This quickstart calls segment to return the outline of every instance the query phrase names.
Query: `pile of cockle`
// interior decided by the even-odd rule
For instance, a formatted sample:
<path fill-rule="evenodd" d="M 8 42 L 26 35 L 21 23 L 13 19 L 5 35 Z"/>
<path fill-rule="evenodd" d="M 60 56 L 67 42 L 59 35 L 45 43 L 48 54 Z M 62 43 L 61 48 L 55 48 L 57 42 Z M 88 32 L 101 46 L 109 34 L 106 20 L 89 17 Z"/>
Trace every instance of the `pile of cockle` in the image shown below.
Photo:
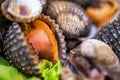
<path fill-rule="evenodd" d="M 60 60 L 63 68 L 60 75 L 60 80 L 119 80 L 120 70 L 120 61 L 119 63 L 120 57 L 120 27 L 119 2 L 116 0 L 0 0 L 0 6 L 1 4 L 0 13 L 0 51 L 3 56 L 8 60 L 11 65 L 15 67 L 19 70 L 27 75 L 33 76 L 37 76 L 41 75 L 38 64 L 43 60 L 47 60 L 51 61 L 55 64 L 56 62 Z"/>

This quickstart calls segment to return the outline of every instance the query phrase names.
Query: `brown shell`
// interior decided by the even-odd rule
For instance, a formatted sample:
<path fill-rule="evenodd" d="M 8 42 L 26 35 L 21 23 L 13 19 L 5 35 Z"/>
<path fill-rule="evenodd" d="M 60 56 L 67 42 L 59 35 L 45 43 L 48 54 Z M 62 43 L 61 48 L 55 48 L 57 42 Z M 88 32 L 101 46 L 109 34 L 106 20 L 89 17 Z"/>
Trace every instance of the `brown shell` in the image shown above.
<path fill-rule="evenodd" d="M 76 38 L 80 36 L 87 36 L 89 33 L 89 28 L 91 27 L 88 27 L 89 23 L 88 18 L 85 13 L 81 8 L 81 7 L 77 5 L 74 3 L 67 1 L 55 1 L 51 2 L 48 6 L 47 11 L 46 9 L 46 14 L 55 19 L 60 26 L 60 27 L 63 31 L 63 34 L 64 32 L 66 38 L 71 38 L 69 39 L 73 38 Z"/>
<path fill-rule="evenodd" d="M 40 75 L 40 71 L 38 67 L 38 62 L 36 54 L 34 54 L 34 53 L 28 45 L 26 40 L 24 36 L 24 33 L 22 31 L 22 26 L 16 23 L 13 23 L 9 29 L 6 35 L 4 42 L 4 49 L 6 57 L 12 65 L 19 69 L 26 74 L 32 75 L 32 76 L 36 75 Z M 58 25 L 54 23 L 54 20 L 51 20 L 50 17 L 44 15 L 40 15 L 38 19 L 39 19 L 49 25 L 52 30 L 53 28 L 55 35 L 56 33 L 56 38 L 58 42 L 59 48 L 59 54 L 65 54 L 66 50 L 66 48 L 65 44 L 66 44 L 64 40 L 64 36 L 62 35 L 62 31 L 60 30 Z"/>
<path fill-rule="evenodd" d="M 87 21 L 88 23 L 87 19 L 88 20 L 86 16 L 84 16 L 84 14 L 80 12 L 78 10 L 79 15 L 81 13 L 81 16 L 78 16 L 74 14 L 68 13 L 60 13 L 62 14 L 58 15 L 57 22 L 60 26 L 60 27 L 63 31 L 64 35 L 65 33 L 66 38 L 76 38 L 80 36 L 87 36 L 89 34 L 89 30 L 90 26 L 89 28 Z"/>

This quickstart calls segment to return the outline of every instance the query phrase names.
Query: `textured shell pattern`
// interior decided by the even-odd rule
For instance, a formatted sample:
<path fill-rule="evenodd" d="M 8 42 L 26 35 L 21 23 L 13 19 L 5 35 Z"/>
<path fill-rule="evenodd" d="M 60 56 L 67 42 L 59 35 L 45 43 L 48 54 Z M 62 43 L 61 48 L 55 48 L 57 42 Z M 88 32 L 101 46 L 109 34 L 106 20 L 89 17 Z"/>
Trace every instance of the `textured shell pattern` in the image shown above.
<path fill-rule="evenodd" d="M 115 20 L 111 22 L 108 24 L 107 24 L 102 28 L 101 29 L 97 34 L 95 37 L 97 39 L 103 41 L 109 45 L 113 50 L 120 60 L 120 36 L 119 38 L 120 34 L 120 26 L 119 22 L 120 24 L 120 19 L 115 19 Z"/>
<path fill-rule="evenodd" d="M 26 38 L 25 40 L 24 34 L 21 29 L 21 26 L 19 24 L 15 23 L 13 23 L 11 27 L 10 25 L 9 31 L 8 29 L 4 42 L 4 49 L 6 58 L 7 58 L 12 65 L 19 69 L 26 74 L 33 75 L 40 75 L 40 71 L 38 67 L 38 61 L 36 61 L 37 56 L 35 55 L 33 50 L 31 49 L 27 43 Z M 64 36 L 62 35 L 62 31 L 60 30 L 58 25 L 54 23 L 54 20 L 51 20 L 50 17 L 43 15 L 42 15 L 37 18 L 47 23 L 47 24 L 51 24 L 48 26 L 52 27 L 56 27 L 54 28 L 56 36 L 56 37 L 58 41 L 59 49 L 59 54 L 65 54 L 66 52 L 66 43 L 64 39 Z"/>
<path fill-rule="evenodd" d="M 46 14 L 51 16 L 52 18 L 56 19 L 57 23 L 61 26 L 59 27 L 64 31 L 62 32 L 66 34 L 64 35 L 68 38 L 75 38 L 79 36 L 84 36 L 89 35 L 85 33 L 88 32 L 89 34 L 89 27 L 87 26 L 88 24 L 88 18 L 84 12 L 81 8 L 81 7 L 73 3 L 66 1 L 53 1 L 55 2 L 51 2 L 48 6 L 48 10 L 47 8 Z"/>

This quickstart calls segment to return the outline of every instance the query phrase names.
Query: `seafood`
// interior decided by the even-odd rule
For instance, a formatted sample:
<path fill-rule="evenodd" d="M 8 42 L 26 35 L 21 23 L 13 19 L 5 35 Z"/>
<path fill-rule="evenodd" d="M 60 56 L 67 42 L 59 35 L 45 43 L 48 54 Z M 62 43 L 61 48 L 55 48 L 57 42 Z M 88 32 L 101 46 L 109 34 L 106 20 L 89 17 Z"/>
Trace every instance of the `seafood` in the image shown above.
<path fill-rule="evenodd" d="M 75 11 L 78 11 L 73 9 L 77 9 L 81 8 L 77 5 L 68 1 L 54 1 L 50 3 L 49 3 L 46 10 L 46 14 L 50 16 L 51 18 L 56 19 L 58 15 L 64 12 L 67 12 L 70 13 L 68 12 L 73 13 L 78 13 Z"/>
<path fill-rule="evenodd" d="M 120 61 L 120 37 L 119 39 L 120 33 L 120 17 L 119 19 L 120 15 L 118 18 L 113 21 L 109 23 L 104 26 L 103 25 L 103 29 L 102 27 L 99 32 L 96 34 L 95 39 L 97 39 L 103 41 L 109 45 L 113 50 L 119 59 Z"/>
<path fill-rule="evenodd" d="M 87 36 L 89 33 L 89 28 L 91 28 L 87 26 L 88 24 L 86 20 L 82 19 L 81 20 L 82 16 L 78 16 L 70 13 L 60 13 L 62 14 L 58 15 L 57 22 L 60 26 L 60 27 L 63 31 L 64 35 L 65 33 L 66 38 L 76 38 L 80 36 Z"/>
<path fill-rule="evenodd" d="M 88 59 L 80 55 L 79 53 L 71 52 L 70 55 L 66 55 L 66 66 L 63 66 L 63 68 L 61 74 L 61 79 L 63 80 L 67 79 L 68 80 L 70 79 L 75 80 L 104 80 L 105 78 L 105 77 L 98 69 L 95 65 L 96 64 L 90 63 L 92 62 Z"/>
<path fill-rule="evenodd" d="M 6 18 L 13 21 L 22 22 L 29 22 L 33 20 L 37 17 L 38 17 L 38 14 L 39 16 L 41 12 L 43 7 L 41 6 L 44 4 L 43 0 L 42 1 L 40 0 L 7 0 L 5 1 L 1 4 L 2 12 Z"/>
<path fill-rule="evenodd" d="M 26 74 L 32 75 L 32 76 L 36 75 L 40 75 L 39 68 L 38 69 L 38 64 L 39 64 L 41 60 L 47 59 L 48 60 L 53 61 L 53 63 L 56 63 L 58 61 L 59 55 L 60 54 L 64 54 L 66 52 L 66 48 L 65 44 L 64 37 L 62 34 L 62 31 L 60 30 L 58 25 L 54 23 L 54 20 L 51 20 L 50 17 L 44 15 L 40 15 L 39 17 L 30 23 L 21 24 L 13 23 L 7 32 L 4 42 L 4 49 L 6 58 L 8 59 L 11 64 L 19 69 Z"/>
<path fill-rule="evenodd" d="M 105 0 L 105 2 L 101 3 L 95 7 L 88 7 L 86 10 L 87 13 L 94 22 L 98 27 L 101 27 L 105 24 L 109 22 L 115 18 L 116 18 L 117 15 L 118 17 L 119 11 L 119 4 L 117 0 Z M 101 13 L 100 15 L 98 14 Z"/>
<path fill-rule="evenodd" d="M 117 75 L 120 75 L 120 66 L 119 68 L 120 64 L 119 59 L 117 57 L 110 47 L 105 43 L 101 41 L 94 39 L 90 39 L 83 42 L 83 43 L 76 48 L 71 51 L 77 53 L 78 53 L 82 56 L 86 57 L 92 60 L 100 69 L 104 75 L 108 75 L 110 77 L 115 78 L 115 80 L 119 80 L 119 76 Z"/>
<path fill-rule="evenodd" d="M 88 18 L 85 14 L 83 10 L 82 11 L 81 7 L 75 4 L 68 1 L 55 1 L 51 2 L 48 6 L 48 10 L 47 8 L 46 14 L 50 16 L 55 19 L 58 24 L 59 24 L 61 29 L 62 29 L 64 34 L 66 38 L 70 39 L 75 38 L 81 36 L 87 36 L 89 33 L 89 28 L 91 27 L 88 27 L 89 23 Z"/>

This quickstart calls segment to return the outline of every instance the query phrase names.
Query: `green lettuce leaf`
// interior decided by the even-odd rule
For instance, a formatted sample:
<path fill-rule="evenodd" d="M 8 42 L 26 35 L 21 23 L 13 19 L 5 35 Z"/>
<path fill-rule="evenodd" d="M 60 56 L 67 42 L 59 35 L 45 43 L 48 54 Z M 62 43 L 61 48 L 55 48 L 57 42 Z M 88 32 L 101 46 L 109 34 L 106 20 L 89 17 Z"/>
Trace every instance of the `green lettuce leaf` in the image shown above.
<path fill-rule="evenodd" d="M 62 68 L 62 66 L 59 60 L 54 66 L 53 66 L 52 62 L 46 60 L 42 61 L 39 65 L 40 71 L 42 74 L 42 78 L 43 76 L 44 80 L 59 80 L 59 76 Z"/>
<path fill-rule="evenodd" d="M 8 61 L 4 59 L 4 58 L 0 56 L 0 80 L 42 80 L 40 78 L 34 77 L 28 77 L 20 72 L 15 68 L 14 67 L 9 65 Z M 59 75 L 62 67 L 60 61 L 58 61 L 54 66 L 52 62 L 45 60 L 43 60 L 39 65 L 40 71 L 42 74 L 42 78 L 43 76 L 44 80 L 59 80 Z"/>

